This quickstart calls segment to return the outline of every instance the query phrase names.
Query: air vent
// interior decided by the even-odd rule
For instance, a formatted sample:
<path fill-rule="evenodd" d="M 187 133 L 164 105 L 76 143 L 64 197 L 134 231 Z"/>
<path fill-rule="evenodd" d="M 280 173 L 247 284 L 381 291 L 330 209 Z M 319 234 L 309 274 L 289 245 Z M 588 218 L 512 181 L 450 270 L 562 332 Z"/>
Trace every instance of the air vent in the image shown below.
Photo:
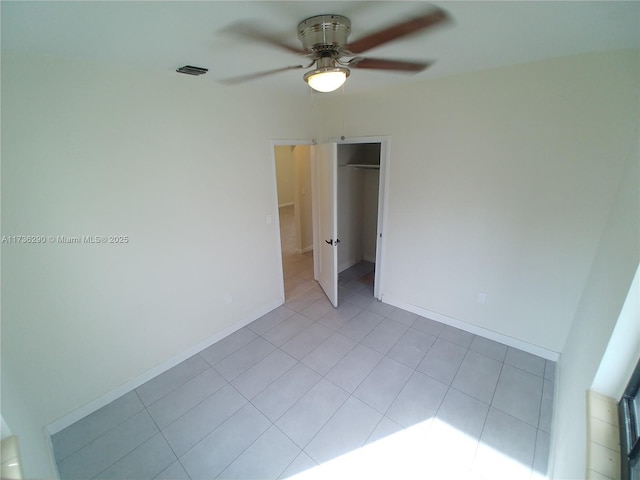
<path fill-rule="evenodd" d="M 187 65 L 182 67 L 181 67 L 176 70 L 179 73 L 187 74 L 196 76 L 206 74 L 208 71 L 208 69 L 204 68 Z"/>

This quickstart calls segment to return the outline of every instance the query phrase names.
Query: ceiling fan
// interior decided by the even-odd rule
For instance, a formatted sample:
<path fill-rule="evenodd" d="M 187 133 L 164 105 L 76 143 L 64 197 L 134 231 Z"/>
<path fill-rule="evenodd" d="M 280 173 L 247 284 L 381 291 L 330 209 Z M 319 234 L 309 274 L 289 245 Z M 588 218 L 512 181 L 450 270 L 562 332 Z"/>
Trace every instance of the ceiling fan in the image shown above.
<path fill-rule="evenodd" d="M 335 14 L 327 14 L 310 17 L 299 23 L 297 30 L 303 48 L 295 47 L 285 43 L 253 26 L 244 25 L 233 27 L 233 32 L 249 38 L 267 43 L 297 54 L 308 57 L 309 61 L 306 65 L 294 65 L 227 79 L 225 83 L 238 83 L 289 70 L 314 68 L 304 74 L 303 78 L 315 91 L 328 92 L 336 90 L 345 82 L 352 68 L 383 70 L 401 72 L 418 73 L 430 66 L 433 62 L 418 62 L 365 57 L 359 55 L 371 49 L 414 33 L 427 30 L 450 21 L 450 17 L 443 9 L 433 8 L 427 12 L 365 36 L 348 44 L 348 37 L 351 31 L 351 23 L 348 18 Z"/>

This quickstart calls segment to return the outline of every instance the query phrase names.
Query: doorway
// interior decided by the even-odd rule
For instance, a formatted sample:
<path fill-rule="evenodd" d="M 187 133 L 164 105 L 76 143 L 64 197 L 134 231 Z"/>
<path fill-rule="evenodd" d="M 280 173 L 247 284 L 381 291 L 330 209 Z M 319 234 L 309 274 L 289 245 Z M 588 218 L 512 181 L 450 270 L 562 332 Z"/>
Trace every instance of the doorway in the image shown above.
<path fill-rule="evenodd" d="M 381 300 L 383 295 L 384 249 L 383 227 L 385 222 L 386 188 L 389 151 L 389 137 L 360 137 L 346 139 L 312 146 L 312 170 L 314 174 L 314 238 L 316 279 L 333 305 L 337 306 L 355 290 L 359 294 Z"/>
<path fill-rule="evenodd" d="M 316 286 L 314 278 L 313 237 L 310 146 L 301 144 L 295 145 L 274 145 L 274 151 L 280 234 L 280 243 L 282 258 L 282 265 L 285 300 L 288 300 Z"/>
<path fill-rule="evenodd" d="M 386 186 L 386 174 L 388 162 L 389 139 L 385 137 L 359 137 L 323 144 L 309 142 L 281 141 L 273 142 L 276 176 L 283 275 L 283 298 L 287 301 L 320 285 L 331 302 L 335 306 L 354 293 L 382 300 L 383 258 Z M 289 196 L 281 188 L 289 186 Z"/>
<path fill-rule="evenodd" d="M 365 296 L 375 296 L 375 276 L 378 242 L 378 224 L 380 196 L 380 176 L 381 142 L 369 143 L 343 143 L 337 145 L 337 196 L 338 232 L 341 246 L 338 250 L 338 276 L 339 298 L 356 293 Z"/>

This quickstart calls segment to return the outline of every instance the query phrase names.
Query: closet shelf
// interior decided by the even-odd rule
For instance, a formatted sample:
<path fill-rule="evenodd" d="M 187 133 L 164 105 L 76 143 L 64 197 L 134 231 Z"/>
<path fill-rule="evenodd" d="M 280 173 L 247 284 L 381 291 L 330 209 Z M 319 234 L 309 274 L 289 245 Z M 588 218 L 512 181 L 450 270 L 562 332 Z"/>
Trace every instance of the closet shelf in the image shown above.
<path fill-rule="evenodd" d="M 347 164 L 346 166 L 363 169 L 379 169 L 380 167 L 379 165 L 367 164 Z"/>

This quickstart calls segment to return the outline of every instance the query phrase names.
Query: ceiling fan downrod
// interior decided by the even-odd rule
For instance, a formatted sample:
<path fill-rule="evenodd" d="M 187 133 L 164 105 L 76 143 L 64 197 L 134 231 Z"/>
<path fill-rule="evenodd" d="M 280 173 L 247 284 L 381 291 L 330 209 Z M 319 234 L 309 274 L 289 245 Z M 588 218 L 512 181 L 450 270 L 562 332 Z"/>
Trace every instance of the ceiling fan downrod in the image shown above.
<path fill-rule="evenodd" d="M 328 51 L 338 51 L 347 44 L 347 39 L 351 31 L 351 23 L 349 19 L 340 15 L 328 14 L 309 17 L 298 24 L 298 36 L 303 45 L 303 49 L 309 53 Z"/>

